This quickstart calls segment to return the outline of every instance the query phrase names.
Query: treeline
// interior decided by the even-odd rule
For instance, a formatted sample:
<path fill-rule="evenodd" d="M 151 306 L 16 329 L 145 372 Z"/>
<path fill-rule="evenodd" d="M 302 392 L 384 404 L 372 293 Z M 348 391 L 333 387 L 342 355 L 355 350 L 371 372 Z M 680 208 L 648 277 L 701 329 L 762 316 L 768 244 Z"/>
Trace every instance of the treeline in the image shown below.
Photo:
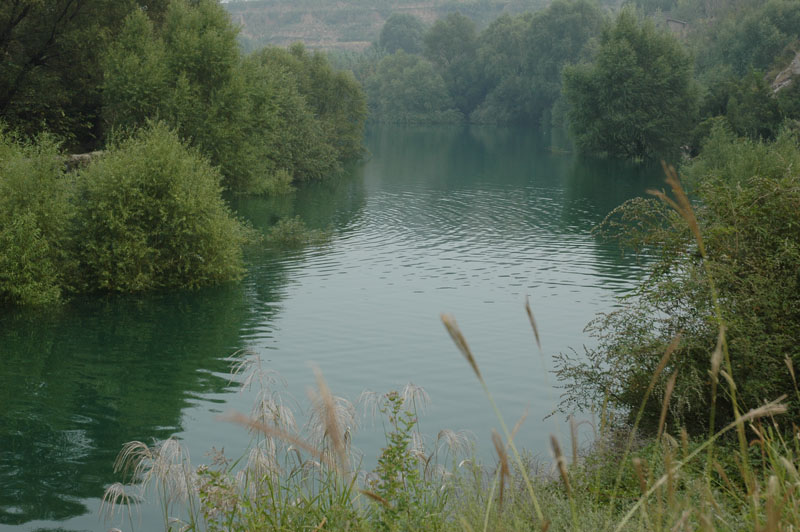
<path fill-rule="evenodd" d="M 236 40 L 238 32 L 221 6 L 213 0 L 130 1 L 126 2 L 58 0 L 44 4 L 19 0 L 0 7 L 0 50 L 9 60 L 3 62 L 0 77 L 0 108 L 5 126 L 29 138 L 45 129 L 63 140 L 68 149 L 85 150 L 101 148 L 112 136 L 128 135 L 148 119 L 163 120 L 221 169 L 226 188 L 239 192 L 260 192 L 285 185 L 285 181 L 320 177 L 336 170 L 342 161 L 360 154 L 362 128 L 365 117 L 364 99 L 358 85 L 344 73 L 333 71 L 323 55 L 307 52 L 300 44 L 288 50 L 269 48 L 246 55 L 241 53 Z"/>
<path fill-rule="evenodd" d="M 289 49 L 269 48 L 245 55 L 237 45 L 237 32 L 224 9 L 214 0 L 125 1 L 107 0 L 33 2 L 14 0 L 0 6 L 0 111 L 0 188 L 3 192 L 0 220 L 0 303 L 40 303 L 58 300 L 65 294 L 101 291 L 134 291 L 173 286 L 194 286 L 234 278 L 242 273 L 241 249 L 246 231 L 232 216 L 221 197 L 223 189 L 238 193 L 277 193 L 289 190 L 294 182 L 324 177 L 339 170 L 344 161 L 360 156 L 366 108 L 363 92 L 350 75 L 332 70 L 325 56 L 296 45 Z M 63 151 L 103 150 L 103 154 L 75 173 L 65 173 Z"/>
<path fill-rule="evenodd" d="M 458 11 L 474 20 L 480 27 L 484 27 L 502 13 L 520 13 L 526 10 L 539 9 L 548 4 L 547 0 L 346 0 L 334 2 L 322 0 L 246 0 L 228 2 L 224 5 L 236 23 L 241 25 L 240 43 L 245 50 L 252 50 L 268 45 L 288 45 L 298 40 L 313 48 L 341 50 L 360 50 L 376 40 L 383 24 L 393 12 L 411 12 L 424 20 L 436 20 Z"/>
<path fill-rule="evenodd" d="M 351 69 L 366 89 L 372 120 L 399 123 L 429 123 L 458 122 L 568 126 L 582 151 L 630 159 L 675 158 L 687 148 L 696 153 L 715 122 L 722 121 L 738 135 L 756 139 L 774 139 L 786 119 L 800 119 L 800 84 L 788 78 L 779 88 L 771 83 L 800 50 L 800 4 L 791 0 L 725 0 L 718 2 L 680 2 L 669 0 L 637 0 L 614 13 L 592 0 L 555 0 L 545 10 L 513 16 L 503 15 L 479 33 L 473 20 L 461 14 L 452 14 L 428 27 L 410 14 L 394 14 L 388 19 L 373 47 L 362 54 L 332 54 L 337 67 Z"/>

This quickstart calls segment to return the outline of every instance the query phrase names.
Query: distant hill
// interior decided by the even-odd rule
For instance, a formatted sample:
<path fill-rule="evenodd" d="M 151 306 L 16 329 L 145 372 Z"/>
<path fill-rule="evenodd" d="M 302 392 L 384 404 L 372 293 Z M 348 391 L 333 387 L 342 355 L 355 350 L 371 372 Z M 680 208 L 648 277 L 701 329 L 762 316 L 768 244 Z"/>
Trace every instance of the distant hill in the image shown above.
<path fill-rule="evenodd" d="M 439 18 L 458 11 L 474 20 L 481 29 L 503 13 L 513 14 L 541 9 L 549 4 L 549 0 L 308 0 L 254 0 L 250 1 L 235 1 L 224 4 L 235 23 L 241 26 L 241 42 L 247 51 L 267 45 L 278 45 L 283 46 L 299 41 L 314 49 L 362 50 L 376 40 L 385 21 L 393 13 L 408 13 L 416 16 L 429 25 Z"/>

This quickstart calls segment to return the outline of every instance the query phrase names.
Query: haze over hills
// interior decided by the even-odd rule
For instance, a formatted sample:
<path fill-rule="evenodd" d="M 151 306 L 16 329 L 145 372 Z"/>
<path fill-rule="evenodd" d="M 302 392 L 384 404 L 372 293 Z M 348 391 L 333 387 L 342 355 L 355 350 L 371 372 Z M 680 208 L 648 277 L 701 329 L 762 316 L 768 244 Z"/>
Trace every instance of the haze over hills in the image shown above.
<path fill-rule="evenodd" d="M 246 51 L 267 45 L 285 46 L 299 41 L 314 49 L 363 50 L 376 40 L 385 21 L 393 13 L 405 13 L 414 15 L 428 25 L 452 12 L 459 12 L 473 19 L 481 29 L 503 13 L 513 14 L 541 9 L 547 6 L 551 0 L 306 0 L 255 0 L 224 3 L 234 23 L 241 26 L 240 39 Z"/>

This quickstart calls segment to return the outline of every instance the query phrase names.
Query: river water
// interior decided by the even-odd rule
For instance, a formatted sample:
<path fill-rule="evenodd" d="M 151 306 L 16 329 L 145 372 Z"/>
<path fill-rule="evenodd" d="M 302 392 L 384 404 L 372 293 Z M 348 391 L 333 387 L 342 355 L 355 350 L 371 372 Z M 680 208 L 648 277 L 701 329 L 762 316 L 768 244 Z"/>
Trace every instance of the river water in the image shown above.
<path fill-rule="evenodd" d="M 333 392 L 355 401 L 365 389 L 384 393 L 412 382 L 426 390 L 431 400 L 419 426 L 432 439 L 441 427 L 472 432 L 478 455 L 490 460 L 489 434 L 499 424 L 467 363 L 453 345 L 438 316 L 445 311 L 454 314 L 505 417 L 512 423 L 528 408 L 529 415 L 516 440 L 519 445 L 546 457 L 549 433 L 566 437 L 562 413 L 546 418 L 560 402 L 550 356 L 592 343 L 582 330 L 596 313 L 613 309 L 616 297 L 628 291 L 643 273 L 642 265 L 589 235 L 591 230 L 616 205 L 662 183 L 660 170 L 576 157 L 560 139 L 525 129 L 469 127 L 380 127 L 368 131 L 365 142 L 370 155 L 340 178 L 308 185 L 288 197 L 234 199 L 233 208 L 262 231 L 284 216 L 300 216 L 309 227 L 324 230 L 328 237 L 321 243 L 294 250 L 278 250 L 263 246 L 248 251 L 248 274 L 242 282 L 190 292 L 78 299 L 56 310 L 3 311 L 0 322 L 0 530 L 105 530 L 114 525 L 130 531 L 129 522 L 103 522 L 97 513 L 104 488 L 121 478 L 112 473 L 112 462 L 124 442 L 179 436 L 196 464 L 208 462 L 205 452 L 216 446 L 234 458 L 242 454 L 250 439 L 245 430 L 218 419 L 228 411 L 248 412 L 257 392 L 240 390 L 229 378 L 229 355 L 245 348 L 286 382 L 274 385 L 303 425 L 307 388 L 315 385 L 311 364 L 320 368 Z M 364 452 L 364 466 L 373 465 L 383 441 L 382 432 L 365 420 L 352 441 Z M 145 504 L 133 523 L 138 530 L 162 529 L 158 506 Z M 544 355 L 538 351 L 523 305 L 528 295 L 537 318 Z"/>

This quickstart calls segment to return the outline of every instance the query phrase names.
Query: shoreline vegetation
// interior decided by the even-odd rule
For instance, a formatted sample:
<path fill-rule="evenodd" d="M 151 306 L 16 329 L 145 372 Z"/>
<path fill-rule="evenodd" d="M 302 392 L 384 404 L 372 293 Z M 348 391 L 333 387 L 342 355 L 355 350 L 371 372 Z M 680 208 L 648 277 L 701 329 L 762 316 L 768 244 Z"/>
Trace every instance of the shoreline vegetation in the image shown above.
<path fill-rule="evenodd" d="M 228 13 L 213 0 L 7 2 L 0 10 L 0 112 L 0 305 L 49 305 L 80 293 L 127 293 L 170 288 L 190 288 L 237 279 L 244 273 L 243 246 L 261 238 L 234 215 L 221 194 L 281 194 L 306 181 L 328 177 L 362 154 L 362 135 L 369 108 L 371 120 L 400 123 L 482 123 L 569 126 L 578 149 L 587 154 L 640 161 L 664 159 L 678 164 L 686 190 L 673 167 L 665 163 L 668 188 L 617 207 L 597 230 L 598 237 L 617 239 L 626 250 L 655 252 L 657 259 L 638 288 L 620 301 L 622 308 L 589 324 L 600 346 L 579 356 L 558 355 L 556 374 L 565 387 L 563 411 L 596 409 L 599 413 L 594 446 L 582 451 L 573 435 L 569 456 L 553 438 L 553 465 L 542 467 L 516 445 L 514 432 L 497 408 L 496 464 L 478 465 L 463 434 L 442 429 L 431 448 L 425 448 L 416 423 L 428 396 L 417 387 L 362 398 L 385 422 L 386 444 L 373 471 L 361 470 L 349 441 L 357 422 L 351 402 L 333 396 L 319 373 L 306 430 L 299 426 L 257 358 L 237 358 L 233 372 L 243 384 L 261 387 L 254 412 L 229 418 L 253 433 L 250 454 L 194 468 L 175 438 L 151 446 L 135 441 L 125 446 L 117 463 L 126 483 L 149 487 L 163 506 L 165 527 L 178 530 L 789 530 L 799 528 L 800 397 L 795 372 L 800 355 L 800 85 L 782 75 L 800 50 L 800 4 L 791 0 L 698 2 L 634 0 L 612 13 L 607 2 L 557 0 L 536 13 L 500 17 L 479 33 L 471 19 L 455 12 L 427 26 L 410 16 L 389 18 L 375 46 L 360 54 L 322 54 L 299 45 L 242 53 Z M 301 219 L 287 219 L 262 240 L 277 246 L 302 246 L 326 236 L 305 231 Z M 442 321 L 494 407 L 475 355 L 452 317 Z M 102 505 L 111 515 L 130 511 L 132 485 L 115 484 L 107 489 Z M 104 151 L 85 166 L 67 173 L 61 151 Z M 671 31 L 667 19 L 684 23 L 681 32 Z M 781 72 L 781 86 L 773 89 L 769 79 Z M 528 308 L 537 344 L 540 333 Z"/>
<path fill-rule="evenodd" d="M 713 131 L 705 152 L 682 170 L 696 200 L 690 200 L 673 168 L 665 165 L 668 191 L 652 191 L 653 200 L 632 200 L 610 215 L 599 231 L 639 250 L 643 245 L 662 254 L 636 294 L 622 298 L 623 308 L 601 319 L 602 342 L 597 351 L 575 361 L 563 356 L 557 375 L 567 386 L 568 405 L 590 406 L 599 418 L 591 423 L 595 441 L 586 449 L 577 442 L 577 423 L 571 417 L 571 441 L 552 440 L 552 463 L 542 463 L 518 448 L 513 436 L 525 417 L 512 427 L 497 408 L 480 370 L 480 352 L 475 354 L 452 316 L 442 315 L 444 326 L 477 379 L 481 390 L 495 410 L 499 429 L 491 432 L 497 460 L 484 466 L 476 461 L 474 445 L 465 435 L 445 428 L 429 443 L 416 425 L 429 399 L 425 391 L 410 384 L 400 391 L 363 394 L 358 403 L 366 412 L 383 417 L 386 441 L 374 470 L 362 469 L 362 455 L 349 444 L 359 422 L 353 403 L 332 395 L 319 371 L 306 425 L 281 401 L 279 379 L 262 366 L 259 356 L 243 354 L 233 360 L 233 376 L 244 387 L 256 386 L 259 400 L 248 415 L 230 414 L 222 421 L 236 423 L 253 434 L 250 450 L 241 457 L 216 456 L 211 464 L 194 468 L 175 438 L 151 446 L 135 441 L 125 446 L 116 465 L 127 481 L 110 486 L 102 504 L 108 517 L 127 516 L 133 529 L 135 520 L 128 505 L 143 493 L 156 494 L 166 518 L 176 530 L 627 530 L 789 530 L 800 525 L 798 482 L 800 395 L 796 378 L 798 310 L 797 270 L 800 236 L 796 226 L 800 203 L 800 144 L 796 133 L 786 129 L 773 143 L 738 139 L 722 126 Z M 541 335 L 530 307 L 525 305 L 537 346 Z M 784 231 L 772 224 L 783 212 L 787 217 Z M 661 310 L 661 321 L 653 321 L 651 303 Z M 619 325 L 627 322 L 648 324 L 640 330 Z M 779 346 L 775 331 L 781 331 L 787 343 Z M 764 306 L 772 305 L 777 313 L 771 316 Z"/>

